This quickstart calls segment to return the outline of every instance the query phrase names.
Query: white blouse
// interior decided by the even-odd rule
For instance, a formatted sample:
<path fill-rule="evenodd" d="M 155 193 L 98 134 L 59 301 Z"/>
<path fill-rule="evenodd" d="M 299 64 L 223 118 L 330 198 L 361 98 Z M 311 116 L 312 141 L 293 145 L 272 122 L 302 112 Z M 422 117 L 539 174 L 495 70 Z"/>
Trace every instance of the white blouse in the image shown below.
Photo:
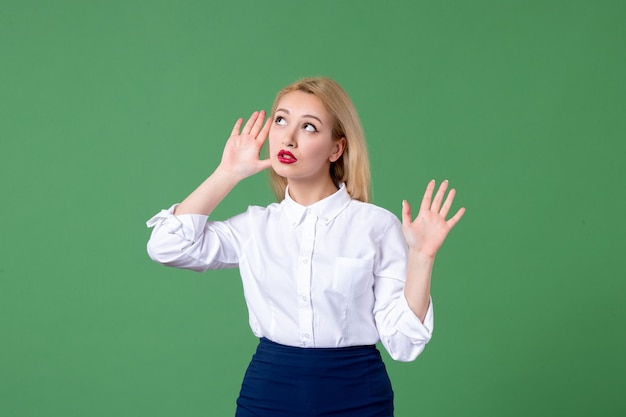
<path fill-rule="evenodd" d="M 290 198 L 288 191 L 284 200 L 266 207 L 250 206 L 247 211 L 225 221 L 208 221 L 205 215 L 172 215 L 176 205 L 155 215 L 146 224 L 154 228 L 147 248 L 152 259 L 165 265 L 197 271 L 239 267 L 252 331 L 258 337 L 265 337 L 280 344 L 303 347 L 341 347 L 374 344 L 380 340 L 393 359 L 410 362 L 420 354 L 431 337 L 433 328 L 432 301 L 423 324 L 409 308 L 403 292 L 406 270 L 407 249 L 399 220 L 390 212 L 377 206 L 351 199 L 343 185 L 336 193 L 310 206 L 302 206 Z"/>

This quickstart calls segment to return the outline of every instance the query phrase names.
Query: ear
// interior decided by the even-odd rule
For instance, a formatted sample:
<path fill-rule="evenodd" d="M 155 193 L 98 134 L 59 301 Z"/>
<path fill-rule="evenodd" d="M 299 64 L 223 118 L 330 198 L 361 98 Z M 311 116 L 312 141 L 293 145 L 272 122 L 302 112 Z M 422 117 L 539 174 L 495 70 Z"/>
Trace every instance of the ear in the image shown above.
<path fill-rule="evenodd" d="M 329 157 L 330 162 L 334 162 L 338 160 L 342 155 L 345 149 L 346 145 L 347 142 L 345 137 L 341 137 L 339 140 L 335 141 L 333 151 Z"/>

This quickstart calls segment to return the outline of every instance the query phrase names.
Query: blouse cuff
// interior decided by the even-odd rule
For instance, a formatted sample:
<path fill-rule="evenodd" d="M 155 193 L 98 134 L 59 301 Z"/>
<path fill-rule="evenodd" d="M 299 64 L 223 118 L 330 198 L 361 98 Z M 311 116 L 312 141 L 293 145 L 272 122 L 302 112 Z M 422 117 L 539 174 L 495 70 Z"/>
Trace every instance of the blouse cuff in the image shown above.
<path fill-rule="evenodd" d="M 173 205 L 167 210 L 162 210 L 146 222 L 147 227 L 152 228 L 152 227 L 163 228 L 167 233 L 177 235 L 185 240 L 193 242 L 197 241 L 202 233 L 207 222 L 208 216 L 199 214 L 193 214 L 173 215 L 174 212 L 179 203 Z"/>
<path fill-rule="evenodd" d="M 422 343 L 429 340 L 432 336 L 434 322 L 434 318 L 432 298 L 429 299 L 429 306 L 425 318 L 423 322 L 418 318 L 408 305 L 407 299 L 403 296 L 399 299 L 401 314 L 401 320 L 398 321 L 399 331 L 410 339 L 414 343 Z"/>

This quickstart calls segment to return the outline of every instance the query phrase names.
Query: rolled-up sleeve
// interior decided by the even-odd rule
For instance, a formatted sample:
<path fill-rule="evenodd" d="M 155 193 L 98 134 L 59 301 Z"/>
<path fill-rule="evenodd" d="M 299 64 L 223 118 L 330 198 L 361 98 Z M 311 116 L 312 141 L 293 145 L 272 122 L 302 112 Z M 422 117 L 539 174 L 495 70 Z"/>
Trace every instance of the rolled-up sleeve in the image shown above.
<path fill-rule="evenodd" d="M 174 211 L 177 205 L 173 205 L 170 209 L 161 211 L 146 222 L 147 226 L 153 229 L 146 248 L 151 259 L 164 265 L 179 268 L 188 269 L 200 272 L 209 269 L 232 268 L 238 266 L 238 259 L 236 241 L 226 223 L 222 222 L 207 222 L 208 216 L 195 214 L 173 215 Z"/>
<path fill-rule="evenodd" d="M 431 339 L 434 324 L 432 300 L 430 301 L 428 310 L 423 323 L 410 308 L 404 294 L 404 287 L 406 276 L 406 263 L 407 251 L 399 222 L 394 222 L 385 232 L 381 239 L 375 273 L 375 304 L 374 311 L 377 327 L 382 344 L 393 359 L 405 362 L 412 361 L 424 350 L 425 346 Z"/>

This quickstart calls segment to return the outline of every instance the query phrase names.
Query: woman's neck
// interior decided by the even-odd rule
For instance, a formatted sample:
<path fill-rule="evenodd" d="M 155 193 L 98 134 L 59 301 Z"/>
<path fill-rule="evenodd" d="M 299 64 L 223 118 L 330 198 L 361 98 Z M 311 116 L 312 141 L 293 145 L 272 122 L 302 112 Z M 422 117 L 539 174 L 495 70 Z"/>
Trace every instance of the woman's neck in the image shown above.
<path fill-rule="evenodd" d="M 330 178 L 328 182 L 319 183 L 311 183 L 292 180 L 288 181 L 289 187 L 289 195 L 294 201 L 303 206 L 309 206 L 335 193 L 338 189 Z"/>

